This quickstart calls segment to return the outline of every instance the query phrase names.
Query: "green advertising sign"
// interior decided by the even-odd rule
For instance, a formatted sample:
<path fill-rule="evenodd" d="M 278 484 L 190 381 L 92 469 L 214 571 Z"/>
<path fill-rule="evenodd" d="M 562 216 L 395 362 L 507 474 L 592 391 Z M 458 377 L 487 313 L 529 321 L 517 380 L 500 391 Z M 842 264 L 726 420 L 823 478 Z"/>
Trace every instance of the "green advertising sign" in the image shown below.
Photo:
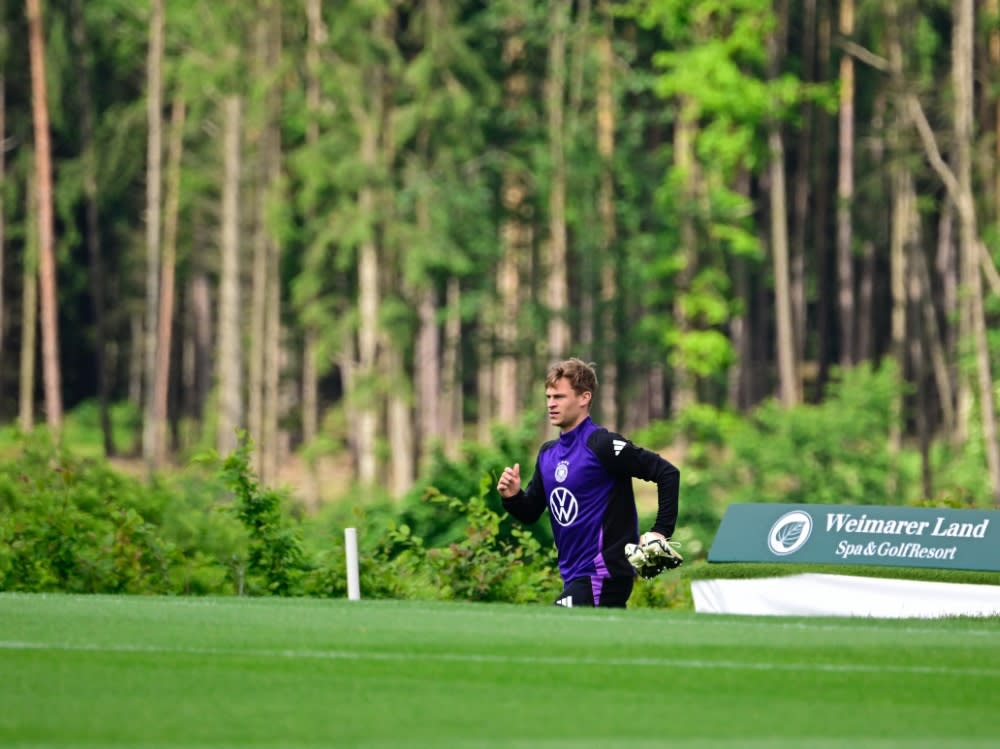
<path fill-rule="evenodd" d="M 751 562 L 832 563 L 1000 571 L 1000 523 L 994 521 L 1000 517 L 990 510 L 960 510 L 873 506 L 784 504 L 734 504 L 728 508 L 709 552 L 709 562 Z"/>

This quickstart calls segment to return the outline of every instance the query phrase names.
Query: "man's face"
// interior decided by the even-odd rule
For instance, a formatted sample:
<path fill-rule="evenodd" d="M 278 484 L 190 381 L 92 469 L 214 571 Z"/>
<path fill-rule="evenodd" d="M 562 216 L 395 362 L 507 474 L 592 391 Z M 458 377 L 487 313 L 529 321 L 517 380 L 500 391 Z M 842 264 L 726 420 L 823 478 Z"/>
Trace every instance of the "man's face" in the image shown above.
<path fill-rule="evenodd" d="M 584 420 L 589 413 L 589 407 L 592 395 L 590 392 L 576 393 L 571 387 L 568 379 L 560 378 L 551 386 L 546 388 L 547 411 L 550 423 L 564 432 L 571 430 Z"/>

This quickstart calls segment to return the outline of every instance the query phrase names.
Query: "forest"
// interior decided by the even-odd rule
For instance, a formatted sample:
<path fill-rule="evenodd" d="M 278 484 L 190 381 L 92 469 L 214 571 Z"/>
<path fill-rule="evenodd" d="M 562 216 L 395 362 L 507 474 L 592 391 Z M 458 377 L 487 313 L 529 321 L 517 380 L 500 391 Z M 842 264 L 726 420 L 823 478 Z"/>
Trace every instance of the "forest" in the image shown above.
<path fill-rule="evenodd" d="M 886 454 L 913 450 L 922 458 L 922 496 L 935 497 L 933 456 L 963 456 L 985 488 L 978 501 L 1000 503 L 996 370 L 1000 357 L 1000 0 L 334 0 L 148 0 L 0 0 L 0 423 L 25 433 L 41 426 L 59 436 L 70 413 L 87 407 L 97 414 L 104 455 L 135 457 L 153 470 L 176 464 L 202 448 L 232 453 L 243 429 L 252 438 L 253 468 L 266 484 L 292 456 L 343 456 L 353 482 L 402 497 L 438 453 L 456 457 L 466 442 L 490 443 L 496 428 L 541 424 L 544 371 L 553 360 L 573 355 L 595 363 L 600 381 L 594 420 L 627 434 L 655 435 L 657 424 L 690 425 L 822 407 L 853 372 L 888 373 Z M 698 438 L 673 428 L 671 450 Z M 863 399 L 843 422 L 866 424 Z M 113 425 L 126 413 L 125 437 Z"/>

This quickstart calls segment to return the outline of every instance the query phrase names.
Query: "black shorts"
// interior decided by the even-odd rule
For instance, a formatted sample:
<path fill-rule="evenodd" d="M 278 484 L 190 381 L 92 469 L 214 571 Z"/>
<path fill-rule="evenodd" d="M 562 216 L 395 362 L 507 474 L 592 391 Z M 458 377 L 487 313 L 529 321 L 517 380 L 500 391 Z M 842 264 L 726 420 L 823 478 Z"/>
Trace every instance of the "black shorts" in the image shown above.
<path fill-rule="evenodd" d="M 571 607 L 581 606 L 588 607 L 601 607 L 624 608 L 633 589 L 634 579 L 630 577 L 618 578 L 590 577 L 582 577 L 572 580 L 566 584 L 562 592 L 554 603 L 558 606 Z"/>

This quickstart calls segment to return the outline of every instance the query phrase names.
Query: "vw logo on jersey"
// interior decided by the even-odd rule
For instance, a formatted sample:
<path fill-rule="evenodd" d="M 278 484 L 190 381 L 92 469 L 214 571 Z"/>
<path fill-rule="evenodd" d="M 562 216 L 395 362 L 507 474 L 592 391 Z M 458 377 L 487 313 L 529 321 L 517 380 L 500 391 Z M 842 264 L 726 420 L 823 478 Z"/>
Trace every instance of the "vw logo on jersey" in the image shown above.
<path fill-rule="evenodd" d="M 579 508 L 577 500 L 570 490 L 564 487 L 556 487 L 550 494 L 549 504 L 551 513 L 554 519 L 562 526 L 569 526 L 574 522 L 578 515 Z"/>
<path fill-rule="evenodd" d="M 568 475 L 568 469 L 569 465 L 567 461 L 561 461 L 555 469 L 554 474 L 555 479 L 559 482 L 564 482 Z"/>

